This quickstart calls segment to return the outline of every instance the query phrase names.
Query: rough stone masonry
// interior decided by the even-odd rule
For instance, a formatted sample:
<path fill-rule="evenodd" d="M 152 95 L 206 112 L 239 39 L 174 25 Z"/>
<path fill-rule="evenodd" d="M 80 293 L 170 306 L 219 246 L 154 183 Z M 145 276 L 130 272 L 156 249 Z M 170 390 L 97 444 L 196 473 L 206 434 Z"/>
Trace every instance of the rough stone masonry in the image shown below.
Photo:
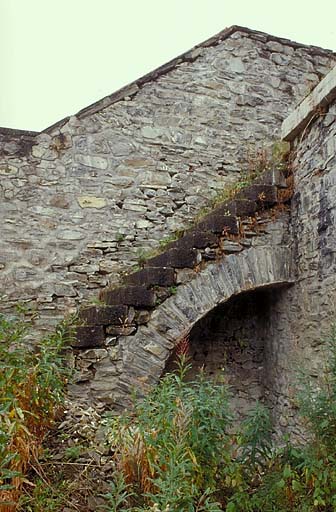
<path fill-rule="evenodd" d="M 39 312 L 37 330 L 47 329 L 80 304 L 87 303 L 109 284 L 117 286 L 124 274 L 140 261 L 147 251 L 157 248 L 160 242 L 188 224 L 218 191 L 240 179 L 253 164 L 257 150 L 268 147 L 280 137 L 281 122 L 335 65 L 336 57 L 333 52 L 296 43 L 239 27 L 232 27 L 120 91 L 39 133 L 0 129 L 0 153 L 1 235 L 0 264 L 1 291 L 7 296 L 2 309 L 10 309 L 18 301 L 26 301 L 36 306 Z M 272 386 L 272 402 L 279 413 L 279 423 L 288 424 L 293 411 L 291 405 L 292 355 L 298 351 L 302 358 L 318 367 L 318 342 L 330 323 L 334 312 L 334 179 L 334 107 L 328 103 L 329 112 L 302 130 L 295 144 L 296 156 L 294 163 L 295 189 L 290 220 L 276 237 L 288 237 L 297 265 L 297 283 L 273 297 L 272 311 L 268 313 L 269 324 L 267 377 Z"/>

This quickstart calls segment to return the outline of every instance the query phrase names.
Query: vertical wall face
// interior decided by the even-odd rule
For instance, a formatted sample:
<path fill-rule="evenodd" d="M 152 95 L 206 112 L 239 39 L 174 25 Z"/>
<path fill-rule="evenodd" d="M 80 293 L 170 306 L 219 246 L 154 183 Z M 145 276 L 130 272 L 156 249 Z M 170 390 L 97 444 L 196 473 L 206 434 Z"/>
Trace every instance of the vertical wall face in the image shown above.
<path fill-rule="evenodd" d="M 299 435 L 294 419 L 296 394 L 295 387 L 300 369 L 306 368 L 309 374 L 318 380 L 323 373 L 325 366 L 322 341 L 329 334 L 331 325 L 336 319 L 336 197 L 336 104 L 332 103 L 328 111 L 316 116 L 307 129 L 299 135 L 294 144 L 294 159 L 293 166 L 295 181 L 295 191 L 292 203 L 292 238 L 296 253 L 297 275 L 297 283 L 292 288 L 282 291 L 280 296 L 273 300 L 271 307 L 270 326 L 269 366 L 268 371 L 269 384 L 272 388 L 275 411 L 281 426 L 291 424 L 294 432 Z"/>
<path fill-rule="evenodd" d="M 25 157 L 2 147 L 0 196 L 1 200 L 1 290 L 7 294 L 9 306 L 18 300 L 35 301 L 41 314 L 40 328 L 48 327 L 86 298 L 96 296 L 98 291 L 108 283 L 117 283 L 122 273 L 134 265 L 145 250 L 159 246 L 160 241 L 187 224 L 216 192 L 239 178 L 241 171 L 248 168 L 255 148 L 267 145 L 278 138 L 281 121 L 313 84 L 331 68 L 336 59 L 332 54 L 272 40 L 261 34 L 238 32 L 211 46 L 198 48 L 168 72 L 139 87 L 135 86 L 129 96 L 101 110 L 88 112 L 37 136 L 33 147 Z"/>
<path fill-rule="evenodd" d="M 190 333 L 190 355 L 192 363 L 192 376 L 202 368 L 207 377 L 228 384 L 231 397 L 231 405 L 236 417 L 240 419 L 244 417 L 249 409 L 254 406 L 256 400 L 264 399 L 264 386 L 265 368 L 264 347 L 268 340 L 269 291 L 253 291 L 233 298 L 226 303 L 218 307 L 197 323 Z"/>

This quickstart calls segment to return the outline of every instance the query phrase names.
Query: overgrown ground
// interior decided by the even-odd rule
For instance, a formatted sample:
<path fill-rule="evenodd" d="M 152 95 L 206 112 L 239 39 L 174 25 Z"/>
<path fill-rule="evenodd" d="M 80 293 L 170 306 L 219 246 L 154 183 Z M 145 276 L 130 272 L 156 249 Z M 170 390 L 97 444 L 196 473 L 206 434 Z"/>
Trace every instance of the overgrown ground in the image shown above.
<path fill-rule="evenodd" d="M 244 512 L 335 511 L 336 505 L 336 327 L 325 342 L 329 364 L 325 377 L 316 390 L 306 378 L 300 394 L 300 408 L 311 434 L 311 441 L 304 446 L 293 446 L 287 438 L 280 449 L 272 446 L 272 427 L 267 408 L 258 403 L 251 415 L 239 428 L 233 424 L 230 411 L 230 392 L 223 384 L 207 381 L 201 372 L 192 384 L 184 380 L 189 365 L 183 355 L 178 359 L 176 372 L 167 374 L 144 401 L 135 403 L 133 410 L 117 417 L 101 417 L 97 411 L 66 403 L 64 392 L 69 373 L 64 362 L 67 340 L 71 329 L 65 323 L 31 350 L 26 342 L 29 325 L 24 318 L 7 318 L 0 316 L 0 511 L 51 512 L 99 511 L 118 512 L 202 512 L 239 511 Z"/>

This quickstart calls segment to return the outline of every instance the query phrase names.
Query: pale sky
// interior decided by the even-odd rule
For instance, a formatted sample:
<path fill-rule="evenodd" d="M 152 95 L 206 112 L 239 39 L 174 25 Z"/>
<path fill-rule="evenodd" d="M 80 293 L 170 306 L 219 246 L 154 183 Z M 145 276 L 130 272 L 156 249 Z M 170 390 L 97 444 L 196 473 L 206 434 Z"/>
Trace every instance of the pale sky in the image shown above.
<path fill-rule="evenodd" d="M 213 0 L 0 0 L 0 42 L 1 54 L 0 109 L 0 126 L 39 131 L 63 118 L 76 112 L 145 74 L 229 26 L 236 24 L 294 40 L 299 42 L 336 50 L 336 0 L 330 0 Z"/>

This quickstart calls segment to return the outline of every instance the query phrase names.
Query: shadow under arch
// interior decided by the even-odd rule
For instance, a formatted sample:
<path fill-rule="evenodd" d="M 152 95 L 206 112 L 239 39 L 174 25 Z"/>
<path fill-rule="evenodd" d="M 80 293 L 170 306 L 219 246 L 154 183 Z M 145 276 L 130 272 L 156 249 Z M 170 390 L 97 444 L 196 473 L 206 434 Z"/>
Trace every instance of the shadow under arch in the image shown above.
<path fill-rule="evenodd" d="M 123 337 L 120 341 L 123 355 L 122 362 L 122 373 L 116 390 L 120 396 L 124 396 L 124 406 L 127 406 L 127 398 L 136 391 L 140 398 L 159 380 L 174 349 L 181 340 L 188 334 L 198 321 L 219 305 L 225 303 L 231 298 L 247 291 L 287 286 L 294 283 L 292 264 L 292 255 L 289 247 L 275 247 L 253 247 L 238 254 L 226 256 L 219 261 L 208 265 L 191 281 L 178 287 L 177 293 L 169 298 L 155 309 L 148 324 L 139 328 L 137 333 L 131 337 Z"/>

